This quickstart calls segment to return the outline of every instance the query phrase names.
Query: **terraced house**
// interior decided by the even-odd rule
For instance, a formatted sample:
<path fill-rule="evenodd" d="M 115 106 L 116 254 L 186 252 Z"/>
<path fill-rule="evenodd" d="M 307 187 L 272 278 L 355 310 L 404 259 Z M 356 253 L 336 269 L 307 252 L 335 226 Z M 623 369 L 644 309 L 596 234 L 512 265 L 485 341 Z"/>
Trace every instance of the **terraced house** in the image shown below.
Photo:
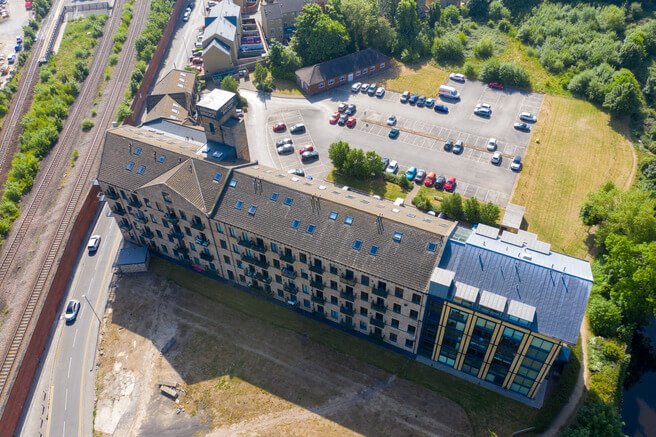
<path fill-rule="evenodd" d="M 256 289 L 296 310 L 316 315 L 354 334 L 369 337 L 412 357 L 539 407 L 555 360 L 576 341 L 592 282 L 588 263 L 549 251 L 550 247 L 527 232 L 500 234 L 498 229 L 480 226 L 473 231 L 413 209 L 396 206 L 391 202 L 342 190 L 327 183 L 296 177 L 281 171 L 245 161 L 221 162 L 199 142 L 164 132 L 125 126 L 108 130 L 98 179 L 126 239 L 198 270 Z"/>

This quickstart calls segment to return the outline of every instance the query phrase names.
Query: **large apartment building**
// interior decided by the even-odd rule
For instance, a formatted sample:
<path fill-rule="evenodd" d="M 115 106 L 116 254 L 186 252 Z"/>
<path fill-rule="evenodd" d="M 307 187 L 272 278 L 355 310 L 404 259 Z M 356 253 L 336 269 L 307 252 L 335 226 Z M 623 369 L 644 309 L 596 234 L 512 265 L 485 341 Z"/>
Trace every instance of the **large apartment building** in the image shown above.
<path fill-rule="evenodd" d="M 473 230 L 390 202 L 342 190 L 325 182 L 296 177 L 285 172 L 246 161 L 225 162 L 210 154 L 201 143 L 166 132 L 123 126 L 107 131 L 98 179 L 125 239 L 212 275 L 258 290 L 298 310 L 321 317 L 356 335 L 364 335 L 432 365 L 539 407 L 553 364 L 565 349 L 576 342 L 592 282 L 589 264 L 555 252 L 527 232 L 512 234 L 482 225 Z"/>

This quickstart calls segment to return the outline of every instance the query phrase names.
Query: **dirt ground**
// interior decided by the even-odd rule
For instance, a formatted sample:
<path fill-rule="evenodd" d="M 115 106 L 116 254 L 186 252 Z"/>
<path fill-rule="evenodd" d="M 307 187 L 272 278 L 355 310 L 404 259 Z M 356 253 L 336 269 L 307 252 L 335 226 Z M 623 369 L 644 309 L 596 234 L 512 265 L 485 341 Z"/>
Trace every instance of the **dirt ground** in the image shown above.
<path fill-rule="evenodd" d="M 149 273 L 120 278 L 110 300 L 98 363 L 97 396 L 95 430 L 97 435 L 286 435 L 472 435 L 472 429 L 465 412 L 456 404 L 434 393 L 342 354 L 331 351 L 297 334 L 263 321 L 251 319 L 237 311 L 181 288 Z M 159 393 L 159 383 L 179 385 L 182 394 L 177 403 Z M 175 345 L 164 355 L 159 352 L 174 337 Z"/>

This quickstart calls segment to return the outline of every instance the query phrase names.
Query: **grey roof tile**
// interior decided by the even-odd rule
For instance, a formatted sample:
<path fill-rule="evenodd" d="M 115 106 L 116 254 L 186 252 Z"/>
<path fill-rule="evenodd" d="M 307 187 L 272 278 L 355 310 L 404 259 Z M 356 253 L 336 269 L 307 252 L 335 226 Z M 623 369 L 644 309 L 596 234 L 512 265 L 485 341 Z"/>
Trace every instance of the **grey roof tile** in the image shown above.
<path fill-rule="evenodd" d="M 388 57 L 372 48 L 366 49 L 321 63 L 299 69 L 295 72 L 296 76 L 306 83 L 310 84 L 314 84 L 343 75 L 345 75 L 357 70 L 379 64 L 384 62 L 389 64 L 390 60 Z"/>

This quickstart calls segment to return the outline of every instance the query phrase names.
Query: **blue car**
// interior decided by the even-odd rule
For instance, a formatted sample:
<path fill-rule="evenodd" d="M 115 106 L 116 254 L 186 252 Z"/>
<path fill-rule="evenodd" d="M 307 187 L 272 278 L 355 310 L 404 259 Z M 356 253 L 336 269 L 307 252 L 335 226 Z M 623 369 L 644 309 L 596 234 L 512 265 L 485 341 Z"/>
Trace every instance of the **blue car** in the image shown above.
<path fill-rule="evenodd" d="M 415 177 L 417 173 L 417 169 L 415 167 L 411 167 L 405 172 L 405 176 L 407 180 L 412 181 Z"/>
<path fill-rule="evenodd" d="M 418 99 L 418 96 L 415 94 L 411 94 L 408 100 L 408 103 L 412 105 L 416 104 Z"/>
<path fill-rule="evenodd" d="M 449 113 L 449 109 L 448 106 L 440 104 L 434 106 L 434 111 L 438 113 L 442 113 L 447 114 Z"/>
<path fill-rule="evenodd" d="M 398 128 L 392 128 L 388 134 L 389 138 L 394 139 L 398 138 L 400 131 Z"/>

